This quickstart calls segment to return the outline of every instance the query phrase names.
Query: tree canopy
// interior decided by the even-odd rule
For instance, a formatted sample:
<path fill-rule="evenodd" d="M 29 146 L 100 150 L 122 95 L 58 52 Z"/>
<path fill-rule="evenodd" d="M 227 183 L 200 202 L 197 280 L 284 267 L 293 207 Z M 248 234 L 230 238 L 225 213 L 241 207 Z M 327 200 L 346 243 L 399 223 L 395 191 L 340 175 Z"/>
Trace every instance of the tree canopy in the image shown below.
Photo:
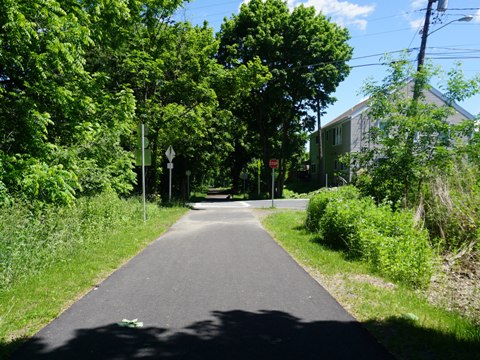
<path fill-rule="evenodd" d="M 275 157 L 280 160 L 280 170 L 278 187 L 281 191 L 290 159 L 304 148 L 305 132 L 313 130 L 315 122 L 311 112 L 317 108 L 318 102 L 323 109 L 335 100 L 332 95 L 338 85 L 349 74 L 349 68 L 346 62 L 351 58 L 352 49 L 347 43 L 349 36 L 347 30 L 331 22 L 323 15 L 317 13 L 313 7 L 299 6 L 290 11 L 286 2 L 279 0 L 252 0 L 247 4 L 243 4 L 238 15 L 234 15 L 223 23 L 218 36 L 221 41 L 217 59 L 227 68 L 235 68 L 255 59 L 259 60 L 270 71 L 270 79 L 264 84 L 253 89 L 248 95 L 241 98 L 234 114 L 246 127 L 249 147 L 244 147 L 244 151 L 262 158 L 266 168 L 270 158 Z"/>
<path fill-rule="evenodd" d="M 187 22 L 174 21 L 173 16 L 183 0 L 5 0 L 0 3 L 0 203 L 8 203 L 17 198 L 40 204 L 72 204 L 76 197 L 108 190 L 127 195 L 135 190 L 137 175 L 133 153 L 137 146 L 135 131 L 140 123 L 146 124 L 149 130 L 147 137 L 152 151 L 152 164 L 148 171 L 149 193 L 160 194 L 164 191 L 165 150 L 172 144 L 176 152 L 176 183 L 180 184 L 187 169 L 198 177 L 210 178 L 219 175 L 222 169 L 231 169 L 233 179 L 254 158 L 262 157 L 265 165 L 272 156 L 281 158 L 281 182 L 285 177 L 289 160 L 303 149 L 306 131 L 315 126 L 310 111 L 318 102 L 325 107 L 335 99 L 330 95 L 349 72 L 346 63 L 353 51 L 346 43 L 348 32 L 334 24 L 313 9 L 301 6 L 290 11 L 285 2 L 278 0 L 254 1 L 242 6 L 240 13 L 226 20 L 216 37 L 209 25 L 194 26 Z"/>

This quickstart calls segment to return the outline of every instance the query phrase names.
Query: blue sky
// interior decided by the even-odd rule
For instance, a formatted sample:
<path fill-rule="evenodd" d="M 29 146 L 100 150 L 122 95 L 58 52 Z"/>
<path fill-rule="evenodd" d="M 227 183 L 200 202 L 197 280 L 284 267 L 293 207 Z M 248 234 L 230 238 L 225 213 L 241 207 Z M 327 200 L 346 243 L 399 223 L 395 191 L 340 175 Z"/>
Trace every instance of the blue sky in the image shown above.
<path fill-rule="evenodd" d="M 417 57 L 421 39 L 419 31 L 422 25 L 428 0 L 288 0 L 289 7 L 293 7 L 302 3 L 308 6 L 313 6 L 339 24 L 348 28 L 352 37 L 349 42 L 354 49 L 353 60 L 349 64 L 353 67 L 349 76 L 339 87 L 335 95 L 337 102 L 328 108 L 322 119 L 322 124 L 326 123 L 358 103 L 364 97 L 358 92 L 368 77 L 380 81 L 385 75 L 385 66 L 381 64 L 382 55 L 386 53 L 396 53 L 411 48 L 410 57 L 413 62 Z M 480 73 L 480 0 L 449 0 L 448 10 L 442 13 L 434 11 L 428 39 L 426 57 L 441 67 L 447 72 L 456 62 L 461 61 L 463 70 L 468 78 Z M 205 19 L 217 32 L 224 19 L 239 11 L 242 0 L 193 0 L 178 14 L 184 19 L 196 24 L 202 24 Z M 474 115 L 480 114 L 480 95 L 478 95 L 461 104 L 465 109 Z M 453 21 L 467 15 L 473 15 L 473 20 L 469 22 Z M 452 23 L 434 33 L 431 32 L 452 20 Z M 443 79 L 436 79 L 433 85 L 438 87 Z"/>

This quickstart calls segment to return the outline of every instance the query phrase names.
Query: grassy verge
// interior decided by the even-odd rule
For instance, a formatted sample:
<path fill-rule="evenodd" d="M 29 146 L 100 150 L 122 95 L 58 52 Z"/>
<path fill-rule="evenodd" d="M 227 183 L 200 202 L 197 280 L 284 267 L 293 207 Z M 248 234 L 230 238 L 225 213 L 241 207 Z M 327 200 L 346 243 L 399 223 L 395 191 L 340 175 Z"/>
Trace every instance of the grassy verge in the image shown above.
<path fill-rule="evenodd" d="M 480 326 L 472 321 L 455 313 L 431 305 L 420 292 L 393 283 L 386 279 L 381 278 L 370 269 L 368 265 L 359 261 L 351 261 L 341 252 L 329 248 L 319 243 L 315 236 L 304 229 L 305 212 L 277 211 L 264 218 L 264 225 L 274 238 L 301 264 L 353 315 L 393 354 L 401 359 L 478 359 L 480 352 Z"/>
<path fill-rule="evenodd" d="M 25 277 L 21 278 L 10 286 L 0 291 L 0 358 L 4 358 L 23 341 L 34 334 L 112 272 L 139 252 L 147 245 L 165 231 L 181 216 L 186 212 L 187 208 L 173 208 L 163 209 L 151 204 L 148 208 L 148 219 L 145 225 L 140 217 L 124 219 L 120 227 L 118 223 L 114 226 L 99 230 L 96 237 L 80 244 L 67 253 L 62 251 L 49 265 Z M 125 201 L 121 206 L 139 206 Z"/>

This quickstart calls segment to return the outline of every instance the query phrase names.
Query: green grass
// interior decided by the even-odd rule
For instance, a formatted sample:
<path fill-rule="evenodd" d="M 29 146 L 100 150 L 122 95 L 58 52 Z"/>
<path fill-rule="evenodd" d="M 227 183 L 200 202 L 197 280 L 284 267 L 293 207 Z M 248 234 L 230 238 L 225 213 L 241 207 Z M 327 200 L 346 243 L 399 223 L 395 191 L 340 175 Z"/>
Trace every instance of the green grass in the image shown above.
<path fill-rule="evenodd" d="M 111 273 L 139 252 L 147 245 L 168 229 L 176 220 L 186 212 L 187 208 L 163 208 L 150 204 L 147 209 L 148 219 L 145 225 L 141 216 L 132 217 L 132 215 L 141 215 L 138 204 L 134 201 L 120 201 L 119 206 L 125 209 L 125 218 L 111 226 L 96 226 L 96 236 L 90 236 L 69 249 L 56 252 L 53 258 L 46 259 L 48 264 L 25 276 L 17 277 L 15 281 L 0 291 L 0 358 L 4 357 L 26 339 L 34 334 Z M 89 220 L 95 223 L 94 217 Z"/>
<path fill-rule="evenodd" d="M 196 202 L 201 202 L 205 200 L 207 195 L 203 192 L 192 192 L 190 197 L 189 202 L 193 203 Z"/>
<path fill-rule="evenodd" d="M 276 211 L 264 219 L 264 225 L 283 247 L 330 291 L 344 307 L 362 323 L 392 353 L 401 359 L 478 359 L 480 352 L 480 326 L 472 321 L 455 313 L 431 305 L 420 292 L 395 284 L 375 274 L 368 265 L 360 261 L 351 261 L 340 251 L 331 249 L 319 243 L 315 236 L 304 229 L 305 212 Z"/>

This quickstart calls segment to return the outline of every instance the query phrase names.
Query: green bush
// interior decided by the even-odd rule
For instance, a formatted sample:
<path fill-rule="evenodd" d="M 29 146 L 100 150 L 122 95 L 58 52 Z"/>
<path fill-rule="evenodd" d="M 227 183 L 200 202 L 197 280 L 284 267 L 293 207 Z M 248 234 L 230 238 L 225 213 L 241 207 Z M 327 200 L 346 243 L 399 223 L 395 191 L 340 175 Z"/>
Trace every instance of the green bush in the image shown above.
<path fill-rule="evenodd" d="M 432 273 L 432 262 L 433 254 L 429 243 L 428 232 L 424 229 L 419 229 L 413 221 L 413 213 L 406 211 L 392 211 L 389 206 L 372 207 L 365 209 L 363 222 L 354 238 L 356 242 L 353 246 L 361 256 L 371 264 L 375 270 L 393 279 L 410 285 L 417 286 L 427 285 Z"/>
<path fill-rule="evenodd" d="M 329 202 L 334 199 L 340 199 L 359 198 L 360 194 L 358 190 L 355 187 L 349 186 L 339 188 L 335 189 L 323 189 L 311 198 L 308 205 L 307 210 L 306 227 L 311 231 L 318 231 L 320 227 L 320 221 L 324 213 L 326 207 Z"/>
<path fill-rule="evenodd" d="M 393 211 L 388 204 L 377 206 L 371 197 L 359 197 L 357 189 L 347 187 L 336 191 L 324 191 L 312 199 L 307 210 L 306 227 L 312 231 L 318 233 L 320 240 L 328 244 L 345 249 L 348 255 L 368 261 L 376 271 L 393 279 L 409 285 L 422 286 L 427 284 L 432 272 L 432 253 L 429 242 L 427 231 L 416 226 L 413 219 L 413 213 L 406 211 Z"/>
<path fill-rule="evenodd" d="M 356 256 L 359 252 L 358 246 L 355 244 L 355 240 L 358 236 L 358 232 L 364 221 L 363 214 L 367 208 L 374 206 L 373 201 L 369 198 L 349 198 L 340 196 L 336 196 L 328 202 L 323 214 L 319 222 L 319 237 L 334 246 L 347 249 L 350 254 Z"/>

